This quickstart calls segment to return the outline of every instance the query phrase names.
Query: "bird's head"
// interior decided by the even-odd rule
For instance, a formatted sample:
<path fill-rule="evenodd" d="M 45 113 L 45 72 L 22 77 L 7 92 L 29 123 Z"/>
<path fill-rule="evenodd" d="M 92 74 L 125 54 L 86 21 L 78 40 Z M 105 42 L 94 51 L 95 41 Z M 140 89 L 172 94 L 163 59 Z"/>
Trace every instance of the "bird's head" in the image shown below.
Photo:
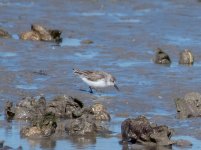
<path fill-rule="evenodd" d="M 112 76 L 111 77 L 109 81 L 111 81 L 109 83 L 110 85 L 115 87 L 115 89 L 119 91 L 119 89 L 117 85 L 116 84 L 116 78 Z"/>

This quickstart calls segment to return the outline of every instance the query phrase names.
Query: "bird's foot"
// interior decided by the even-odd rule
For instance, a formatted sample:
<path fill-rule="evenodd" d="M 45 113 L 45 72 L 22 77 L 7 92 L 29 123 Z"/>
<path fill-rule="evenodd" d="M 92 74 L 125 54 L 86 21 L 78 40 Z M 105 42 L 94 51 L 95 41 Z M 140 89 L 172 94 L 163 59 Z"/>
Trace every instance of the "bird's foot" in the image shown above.
<path fill-rule="evenodd" d="M 91 87 L 89 85 L 89 93 L 93 94 L 93 91 Z"/>

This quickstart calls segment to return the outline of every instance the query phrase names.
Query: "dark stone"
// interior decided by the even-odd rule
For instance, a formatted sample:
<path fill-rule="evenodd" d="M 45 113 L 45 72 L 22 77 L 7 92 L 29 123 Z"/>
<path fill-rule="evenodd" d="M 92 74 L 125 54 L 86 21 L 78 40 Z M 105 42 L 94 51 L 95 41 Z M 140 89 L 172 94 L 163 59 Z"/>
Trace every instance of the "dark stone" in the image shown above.
<path fill-rule="evenodd" d="M 155 63 L 160 64 L 171 64 L 171 62 L 170 58 L 167 53 L 166 53 L 162 50 L 163 49 L 157 48 L 154 60 Z"/>
<path fill-rule="evenodd" d="M 4 144 L 4 141 L 2 139 L 0 142 L 0 149 L 2 149 Z"/>
<path fill-rule="evenodd" d="M 13 103 L 8 101 L 7 101 L 4 107 L 5 115 L 8 120 L 13 119 L 15 115 L 15 110 L 13 108 Z"/>
<path fill-rule="evenodd" d="M 57 43 L 61 43 L 62 41 L 61 34 L 63 33 L 59 30 L 49 30 L 49 32 L 52 37 L 55 41 Z"/>
<path fill-rule="evenodd" d="M 174 142 L 170 140 L 172 134 L 172 130 L 171 130 L 166 126 L 165 125 L 159 126 L 152 126 L 147 118 L 143 116 L 140 116 L 134 119 L 129 118 L 122 122 L 121 128 L 122 140 L 124 142 L 129 142 L 133 144 L 138 143 L 138 144 L 147 145 L 153 146 L 154 145 L 171 146 Z"/>

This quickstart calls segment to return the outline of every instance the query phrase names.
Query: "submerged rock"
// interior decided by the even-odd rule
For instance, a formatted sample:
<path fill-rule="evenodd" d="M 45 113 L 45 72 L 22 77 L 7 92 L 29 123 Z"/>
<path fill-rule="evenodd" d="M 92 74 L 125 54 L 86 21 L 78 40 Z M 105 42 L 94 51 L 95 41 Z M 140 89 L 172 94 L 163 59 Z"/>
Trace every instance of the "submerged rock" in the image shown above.
<path fill-rule="evenodd" d="M 102 104 L 95 104 L 89 107 L 84 107 L 84 104 L 79 100 L 75 98 L 69 96 L 65 96 L 60 96 L 56 97 L 51 101 L 46 102 L 46 100 L 43 96 L 37 99 L 32 97 L 26 97 L 21 101 L 14 107 L 11 102 L 7 102 L 5 106 L 5 113 L 8 117 L 16 119 L 22 119 L 29 120 L 30 126 L 25 127 L 21 129 L 21 137 L 47 137 L 52 136 L 56 137 L 79 136 L 95 135 L 98 133 L 105 133 L 108 131 L 99 121 L 110 121 L 110 116 L 107 112 L 105 108 Z"/>
<path fill-rule="evenodd" d="M 4 29 L 0 29 L 0 37 L 3 38 L 11 38 L 11 36 L 8 32 L 3 30 Z"/>
<path fill-rule="evenodd" d="M 32 127 L 23 127 L 20 131 L 21 136 L 24 137 L 33 137 L 31 138 L 35 137 L 39 137 L 37 138 L 42 137 L 42 130 L 38 127 L 34 126 Z"/>
<path fill-rule="evenodd" d="M 175 141 L 175 145 L 181 147 L 185 148 L 186 147 L 191 147 L 193 144 L 190 142 L 186 140 L 181 140 L 183 139 Z"/>
<path fill-rule="evenodd" d="M 124 142 L 129 142 L 133 144 L 138 143 L 138 144 L 147 145 L 153 146 L 154 145 L 171 146 L 174 142 L 170 140 L 172 134 L 172 130 L 171 130 L 166 126 L 165 125 L 159 126 L 152 125 L 147 118 L 143 116 L 140 116 L 134 119 L 129 118 L 122 122 L 121 128 L 122 140 Z"/>
<path fill-rule="evenodd" d="M 47 76 L 48 74 L 46 70 L 41 70 L 37 71 L 33 71 L 32 73 L 38 75 L 40 75 Z"/>
<path fill-rule="evenodd" d="M 192 65 L 194 62 L 194 58 L 191 51 L 187 49 L 186 49 L 180 53 L 180 57 L 179 64 L 185 64 Z"/>
<path fill-rule="evenodd" d="M 170 64 L 171 62 L 170 58 L 167 53 L 165 53 L 162 49 L 158 48 L 157 48 L 154 60 L 155 63 L 160 64 Z"/>
<path fill-rule="evenodd" d="M 194 117 L 200 117 L 201 115 L 201 95 L 200 93 L 192 92 L 187 94 L 186 94 L 184 98 L 177 98 L 175 101 L 177 111 L 177 115 L 179 119 L 182 119 Z"/>
<path fill-rule="evenodd" d="M 60 43 L 62 41 L 61 34 L 62 32 L 61 31 L 56 29 L 55 31 L 55 29 L 51 30 L 53 29 L 48 29 L 42 26 L 37 24 L 33 24 L 32 26 L 31 24 L 31 31 L 24 32 L 20 34 L 20 38 L 23 40 L 30 40 L 43 41 L 47 41 Z"/>
<path fill-rule="evenodd" d="M 91 44 L 95 43 L 91 40 L 87 39 L 88 40 L 82 40 L 81 43 L 84 44 Z"/>

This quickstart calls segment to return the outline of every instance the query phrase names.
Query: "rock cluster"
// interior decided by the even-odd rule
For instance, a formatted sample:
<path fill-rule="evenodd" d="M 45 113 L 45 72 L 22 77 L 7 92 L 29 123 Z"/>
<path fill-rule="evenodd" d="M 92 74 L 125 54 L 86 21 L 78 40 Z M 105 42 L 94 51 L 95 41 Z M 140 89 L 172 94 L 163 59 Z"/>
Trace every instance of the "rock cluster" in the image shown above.
<path fill-rule="evenodd" d="M 12 119 L 29 120 L 32 125 L 25 127 L 21 129 L 21 135 L 24 137 L 47 137 L 51 136 L 58 137 L 76 136 L 95 135 L 101 132 L 107 132 L 109 131 L 98 122 L 103 121 L 110 121 L 110 116 L 102 104 L 95 104 L 89 107 L 84 107 L 84 104 L 79 100 L 75 98 L 68 96 L 59 96 L 48 102 L 46 101 L 45 97 L 41 96 L 41 97 L 37 99 L 32 97 L 26 97 L 14 106 L 11 102 L 7 102 L 5 106 L 5 112 L 7 119 Z"/>
<path fill-rule="evenodd" d="M 32 26 L 31 24 L 31 31 L 24 32 L 20 34 L 20 38 L 23 40 L 28 40 L 45 41 L 55 42 L 59 43 L 62 42 L 61 33 L 63 33 L 59 30 L 55 29 L 48 29 L 42 26 L 37 24 L 33 24 Z"/>
<path fill-rule="evenodd" d="M 169 64 L 167 65 L 171 64 L 171 60 L 168 54 L 161 49 L 162 48 L 157 48 L 156 51 L 153 61 L 157 64 Z M 194 57 L 191 51 L 187 49 L 183 50 L 185 51 L 180 52 L 179 64 L 192 65 L 194 62 Z"/>

